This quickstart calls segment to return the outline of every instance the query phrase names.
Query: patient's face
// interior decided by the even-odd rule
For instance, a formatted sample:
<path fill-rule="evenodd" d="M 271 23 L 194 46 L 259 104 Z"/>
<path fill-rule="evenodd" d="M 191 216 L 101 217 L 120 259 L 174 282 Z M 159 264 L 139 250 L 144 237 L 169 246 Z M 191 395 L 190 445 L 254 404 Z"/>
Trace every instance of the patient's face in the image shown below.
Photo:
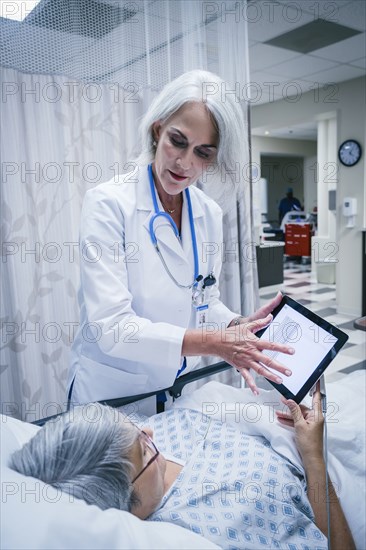
<path fill-rule="evenodd" d="M 166 468 L 166 461 L 162 454 L 159 454 L 156 459 L 146 469 L 138 479 L 134 482 L 134 486 L 140 500 L 140 503 L 132 508 L 131 512 L 141 519 L 146 519 L 156 508 L 160 502 L 165 492 L 165 484 L 164 480 Z M 143 438 L 138 438 L 134 445 L 130 458 L 135 467 L 135 475 L 142 471 L 152 456 L 150 449 L 146 444 Z M 152 439 L 153 433 L 148 427 L 143 429 Z"/>

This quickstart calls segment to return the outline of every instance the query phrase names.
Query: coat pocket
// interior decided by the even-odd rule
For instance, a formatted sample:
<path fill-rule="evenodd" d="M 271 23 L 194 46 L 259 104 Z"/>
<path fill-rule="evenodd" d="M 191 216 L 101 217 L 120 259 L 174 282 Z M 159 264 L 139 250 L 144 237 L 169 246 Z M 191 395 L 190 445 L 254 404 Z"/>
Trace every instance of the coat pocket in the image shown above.
<path fill-rule="evenodd" d="M 147 391 L 148 375 L 131 373 L 95 361 L 81 354 L 79 361 L 79 365 L 75 377 L 72 395 L 72 403 L 83 403 L 136 395 Z"/>

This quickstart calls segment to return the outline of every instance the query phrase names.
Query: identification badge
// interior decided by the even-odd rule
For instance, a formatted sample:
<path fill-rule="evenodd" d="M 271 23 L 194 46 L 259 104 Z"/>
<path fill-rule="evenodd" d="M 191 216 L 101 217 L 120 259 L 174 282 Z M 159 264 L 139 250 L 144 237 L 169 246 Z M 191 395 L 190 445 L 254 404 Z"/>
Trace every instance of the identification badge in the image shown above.
<path fill-rule="evenodd" d="M 195 310 L 196 316 L 196 328 L 201 328 L 207 323 L 208 319 L 209 303 L 205 302 L 198 305 L 193 306 Z"/>

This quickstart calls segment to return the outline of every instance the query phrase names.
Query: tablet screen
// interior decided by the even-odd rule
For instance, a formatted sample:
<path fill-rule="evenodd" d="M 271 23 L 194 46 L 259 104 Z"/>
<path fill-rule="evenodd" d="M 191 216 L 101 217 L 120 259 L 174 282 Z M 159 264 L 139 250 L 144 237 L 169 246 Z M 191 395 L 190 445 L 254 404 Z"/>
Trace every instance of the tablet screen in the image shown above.
<path fill-rule="evenodd" d="M 315 383 L 338 352 L 348 339 L 347 335 L 297 302 L 285 295 L 278 307 L 272 312 L 273 319 L 269 326 L 257 334 L 260 338 L 289 345 L 295 349 L 295 355 L 289 355 L 279 352 L 264 350 L 264 354 L 292 370 L 291 377 L 282 376 L 283 384 L 270 383 L 288 398 L 292 398 L 299 403 Z M 272 372 L 279 373 L 269 368 Z"/>

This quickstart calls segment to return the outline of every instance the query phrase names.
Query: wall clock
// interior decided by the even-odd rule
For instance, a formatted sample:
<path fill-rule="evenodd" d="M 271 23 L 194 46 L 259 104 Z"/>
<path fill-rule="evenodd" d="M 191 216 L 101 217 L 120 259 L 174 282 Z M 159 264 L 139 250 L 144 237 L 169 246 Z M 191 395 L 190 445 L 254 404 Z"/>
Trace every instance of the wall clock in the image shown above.
<path fill-rule="evenodd" d="M 339 148 L 338 155 L 340 162 L 345 166 L 350 167 L 355 165 L 360 160 L 362 152 L 361 146 L 356 140 L 350 139 L 342 143 Z"/>

